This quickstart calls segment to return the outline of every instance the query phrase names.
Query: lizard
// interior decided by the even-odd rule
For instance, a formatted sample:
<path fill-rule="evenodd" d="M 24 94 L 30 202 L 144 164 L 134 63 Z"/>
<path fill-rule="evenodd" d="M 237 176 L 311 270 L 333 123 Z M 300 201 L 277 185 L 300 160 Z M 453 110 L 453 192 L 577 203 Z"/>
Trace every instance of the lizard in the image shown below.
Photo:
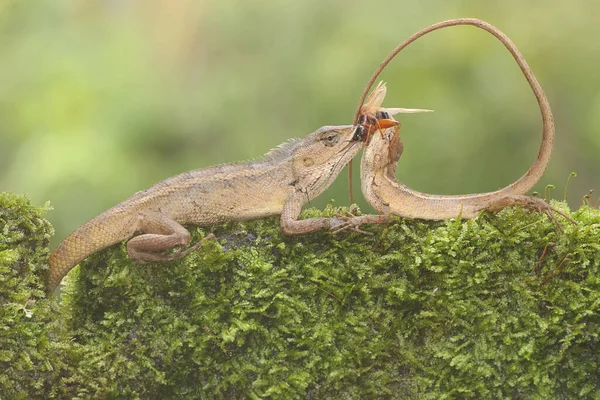
<path fill-rule="evenodd" d="M 518 181 L 494 192 L 460 195 L 438 195 L 419 192 L 398 181 L 395 175 L 397 164 L 403 150 L 403 144 L 397 133 L 397 129 L 387 128 L 380 134 L 374 135 L 369 146 L 365 148 L 361 162 L 361 187 L 363 194 L 369 203 L 384 216 L 395 215 L 409 218 L 431 220 L 440 220 L 452 218 L 459 218 L 468 219 L 476 217 L 483 211 L 496 212 L 508 206 L 520 206 L 530 210 L 546 213 L 553 220 L 553 213 L 559 214 L 571 222 L 576 223 L 571 218 L 553 207 L 540 198 L 526 195 L 523 189 L 529 182 Z M 376 219 L 369 222 L 369 215 L 355 217 L 359 219 L 351 223 L 376 223 Z M 534 168 L 539 168 L 539 164 L 537 159 Z"/>
<path fill-rule="evenodd" d="M 508 206 L 517 205 L 533 210 L 546 213 L 551 219 L 554 212 L 573 222 L 571 218 L 547 204 L 543 199 L 525 195 L 538 181 L 544 172 L 551 156 L 555 134 L 553 117 L 549 102 L 542 88 L 522 55 L 512 41 L 502 32 L 486 22 L 475 19 L 456 19 L 442 22 L 421 30 L 396 48 L 378 69 L 367 86 L 365 93 L 383 68 L 401 49 L 426 33 L 448 26 L 459 25 L 473 25 L 491 33 L 501 41 L 509 51 L 520 67 L 536 98 L 541 112 L 543 129 L 541 145 L 536 159 L 527 172 L 515 182 L 494 192 L 462 195 L 436 195 L 419 192 L 398 181 L 395 175 L 397 164 L 403 150 L 403 145 L 398 134 L 399 127 L 390 127 L 373 136 L 369 145 L 365 147 L 361 162 L 361 189 L 368 202 L 383 215 L 398 215 L 403 217 L 434 220 L 462 217 L 467 219 L 476 217 L 483 210 L 494 212 Z M 383 98 L 381 91 L 385 94 L 385 85 L 380 84 L 370 97 L 379 98 L 378 102 L 371 104 L 373 114 L 377 110 L 383 119 L 391 119 L 385 108 L 380 107 Z M 357 125 L 354 137 L 359 139 L 367 134 L 357 131 L 366 128 Z M 366 222 L 371 216 L 362 216 L 353 223 Z M 364 94 L 356 114 L 365 113 L 362 104 Z"/>
<path fill-rule="evenodd" d="M 330 229 L 337 232 L 346 228 L 355 229 L 361 224 L 352 224 L 349 217 L 299 219 L 302 207 L 329 187 L 341 170 L 363 146 L 361 142 L 351 141 L 355 129 L 352 125 L 340 126 L 324 126 L 302 139 L 291 139 L 259 158 L 248 162 L 226 164 L 190 171 L 167 179 L 139 192 L 97 216 L 74 231 L 50 254 L 47 287 L 49 294 L 53 292 L 67 272 L 92 253 L 126 240 L 128 256 L 133 260 L 147 262 L 167 261 L 183 257 L 198 248 L 203 241 L 184 249 L 190 243 L 190 234 L 183 224 L 203 226 L 234 220 L 248 220 L 281 214 L 280 225 L 282 232 L 289 235 L 305 234 L 324 229 Z M 168 254 L 165 250 L 180 249 Z"/>
<path fill-rule="evenodd" d="M 368 81 L 359 99 L 358 106 L 355 113 L 353 124 L 358 124 L 360 119 L 364 117 L 364 103 L 370 88 L 380 74 L 395 57 L 399 52 L 418 39 L 434 31 L 452 26 L 467 25 L 473 26 L 486 31 L 499 39 L 514 57 L 534 92 L 542 113 L 543 125 L 543 140 L 538 156 L 538 164 L 534 166 L 527 172 L 530 176 L 522 179 L 514 184 L 518 186 L 517 191 L 524 193 L 531 189 L 542 175 L 551 156 L 554 139 L 554 123 L 548 100 L 524 58 L 516 46 L 501 30 L 482 20 L 474 18 L 458 18 L 439 22 L 419 30 L 397 46 L 391 51 L 376 69 Z M 349 163 L 348 174 L 350 200 L 352 203 L 352 163 Z M 361 181 L 361 186 L 365 183 Z M 536 172 L 535 176 L 531 175 Z"/>

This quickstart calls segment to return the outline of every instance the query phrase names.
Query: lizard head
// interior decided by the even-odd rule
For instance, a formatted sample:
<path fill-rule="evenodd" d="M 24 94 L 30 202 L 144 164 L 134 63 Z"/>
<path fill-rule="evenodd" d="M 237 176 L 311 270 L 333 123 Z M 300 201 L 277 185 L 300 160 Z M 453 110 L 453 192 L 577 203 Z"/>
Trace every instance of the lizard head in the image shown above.
<path fill-rule="evenodd" d="M 325 126 L 312 133 L 302 140 L 294 155 L 292 164 L 295 186 L 298 190 L 306 193 L 309 199 L 316 197 L 329 187 L 345 165 L 363 148 L 363 142 L 352 141 L 355 129 L 350 125 L 345 126 Z"/>

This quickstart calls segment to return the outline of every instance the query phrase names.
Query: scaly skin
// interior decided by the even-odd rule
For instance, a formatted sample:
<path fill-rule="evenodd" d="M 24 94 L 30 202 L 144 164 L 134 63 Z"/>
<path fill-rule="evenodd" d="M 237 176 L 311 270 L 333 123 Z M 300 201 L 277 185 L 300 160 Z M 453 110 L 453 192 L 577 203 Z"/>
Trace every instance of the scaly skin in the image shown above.
<path fill-rule="evenodd" d="M 468 219 L 475 217 L 485 210 L 492 212 L 498 211 L 505 207 L 515 205 L 539 212 L 544 212 L 552 218 L 552 213 L 557 213 L 572 221 L 571 219 L 539 198 L 525 195 L 513 184 L 497 191 L 485 193 L 460 195 L 436 195 L 419 192 L 398 181 L 395 175 L 397 164 L 403 149 L 403 145 L 399 137 L 395 136 L 395 129 L 387 129 L 381 134 L 373 135 L 371 143 L 364 151 L 361 166 L 362 191 L 368 202 L 384 216 L 395 215 L 410 218 L 430 220 L 440 220 L 459 217 Z M 368 216 L 362 216 L 352 223 L 374 223 L 368 221 Z"/>
<path fill-rule="evenodd" d="M 550 206 L 541 199 L 523 195 L 537 183 L 545 170 L 552 152 L 555 132 L 553 118 L 549 103 L 541 87 L 521 54 L 509 38 L 496 28 L 484 21 L 473 19 L 458 19 L 438 23 L 418 32 L 394 50 L 379 69 L 386 65 L 393 56 L 413 41 L 431 31 L 454 25 L 472 25 L 490 32 L 503 43 L 516 60 L 535 95 L 541 112 L 543 125 L 542 142 L 536 160 L 525 174 L 514 183 L 494 192 L 462 195 L 433 195 L 419 192 L 397 181 L 395 174 L 397 163 L 402 153 L 403 146 L 396 129 L 391 128 L 373 136 L 371 142 L 364 151 L 361 163 L 361 183 L 364 196 L 373 207 L 386 216 L 391 214 L 411 218 L 438 220 L 459 217 L 472 218 L 478 215 L 482 210 L 497 211 L 507 206 L 517 205 L 533 210 L 547 213 L 551 218 L 553 212 L 561 215 L 570 220 L 570 218 Z M 365 222 L 369 216 L 365 216 L 353 223 Z M 374 74 L 370 86 L 378 74 Z"/>
<path fill-rule="evenodd" d="M 362 143 L 350 142 L 353 134 L 353 126 L 325 126 L 304 138 L 288 141 L 259 159 L 251 162 L 228 164 L 187 172 L 168 179 L 135 194 L 128 199 L 99 215 L 70 234 L 50 255 L 47 285 L 49 292 L 53 292 L 66 273 L 86 257 L 99 250 L 131 238 L 127 245 L 128 254 L 133 259 L 141 261 L 163 261 L 183 257 L 196 248 L 201 242 L 187 249 L 168 254 L 160 252 L 188 245 L 191 234 L 181 225 L 186 224 L 204 226 L 231 220 L 246 220 L 281 214 L 281 230 L 287 234 L 303 234 L 322 229 L 342 230 L 347 227 L 356 228 L 359 224 L 350 224 L 347 218 L 318 218 L 298 220 L 303 205 L 323 192 L 333 181 L 340 171 L 362 147 Z"/>
<path fill-rule="evenodd" d="M 554 122 L 549 103 L 542 89 L 524 58 L 515 45 L 501 30 L 482 20 L 471 18 L 459 18 L 440 22 L 419 30 L 391 51 L 374 72 L 367 83 L 363 92 L 360 97 L 353 124 L 357 124 L 363 111 L 363 104 L 370 88 L 383 70 L 399 52 L 418 39 L 434 31 L 451 26 L 468 25 L 487 31 L 501 41 L 515 59 L 533 91 L 541 110 L 543 123 L 543 135 L 542 144 L 535 164 L 528 170 L 526 174 L 512 185 L 513 193 L 525 193 L 531 189 L 541 177 L 550 159 L 554 141 Z M 349 167 L 349 177 L 351 183 L 352 163 Z M 350 185 L 350 198 L 352 198 L 352 190 Z"/>

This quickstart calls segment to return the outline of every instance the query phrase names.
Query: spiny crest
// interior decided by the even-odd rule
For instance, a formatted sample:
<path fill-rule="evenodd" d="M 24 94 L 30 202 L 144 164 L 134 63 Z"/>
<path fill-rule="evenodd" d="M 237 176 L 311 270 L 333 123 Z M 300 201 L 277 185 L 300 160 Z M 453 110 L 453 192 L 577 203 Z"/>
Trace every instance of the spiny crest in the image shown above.
<path fill-rule="evenodd" d="M 147 189 L 135 193 L 128 201 L 135 200 L 149 196 L 153 196 L 156 191 L 150 190 L 159 187 L 166 188 L 165 191 L 169 192 L 177 188 L 174 182 L 183 182 L 188 181 L 193 182 L 204 176 L 212 176 L 213 178 L 219 174 L 230 173 L 241 170 L 258 168 L 266 163 L 274 164 L 291 156 L 297 148 L 302 139 L 294 138 L 283 143 L 262 156 L 248 160 L 221 164 L 205 168 L 185 172 L 162 181 Z"/>
<path fill-rule="evenodd" d="M 303 140 L 299 138 L 292 138 L 272 149 L 264 155 L 256 159 L 256 161 L 272 162 L 276 162 L 284 159 L 289 157 L 293 154 L 299 144 Z"/>

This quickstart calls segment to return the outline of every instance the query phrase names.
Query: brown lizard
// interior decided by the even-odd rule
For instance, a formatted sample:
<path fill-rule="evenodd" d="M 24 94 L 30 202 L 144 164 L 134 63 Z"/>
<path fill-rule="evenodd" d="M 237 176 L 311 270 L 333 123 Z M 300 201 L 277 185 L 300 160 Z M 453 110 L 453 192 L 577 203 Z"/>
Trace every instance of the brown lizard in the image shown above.
<path fill-rule="evenodd" d="M 185 250 L 181 249 L 167 255 L 164 251 L 186 246 L 190 240 L 190 233 L 181 225 L 188 224 L 203 226 L 231 220 L 246 220 L 281 214 L 280 226 L 283 232 L 290 235 L 310 233 L 322 229 L 343 230 L 349 227 L 354 229 L 361 224 L 350 224 L 348 218 L 316 218 L 298 220 L 303 206 L 324 191 L 333 181 L 342 169 L 364 145 L 351 141 L 354 131 L 354 126 L 324 126 L 303 139 L 292 139 L 258 159 L 250 162 L 227 164 L 186 172 L 170 178 L 136 194 L 92 219 L 69 235 L 50 255 L 47 288 L 52 293 L 66 273 L 86 257 L 99 250 L 128 239 L 127 252 L 132 259 L 142 261 L 164 261 L 184 257 L 199 246 L 201 241 Z"/>
<path fill-rule="evenodd" d="M 496 212 L 507 206 L 517 205 L 532 210 L 545 213 L 553 219 L 552 213 L 558 213 L 570 221 L 574 222 L 571 218 L 548 204 L 541 198 L 523 195 L 526 191 L 522 189 L 531 183 L 520 180 L 504 188 L 493 192 L 461 195 L 436 195 L 419 192 L 398 181 L 395 175 L 397 164 L 403 150 L 403 146 L 396 129 L 388 128 L 380 134 L 373 135 L 370 145 L 364 151 L 361 163 L 361 186 L 363 194 L 369 203 L 384 216 L 395 215 L 404 217 L 431 220 L 439 220 L 458 217 L 465 218 L 474 218 L 482 211 Z M 351 224 L 377 223 L 377 218 L 369 220 L 371 216 L 358 216 Z M 539 169 L 538 159 L 533 167 Z"/>
<path fill-rule="evenodd" d="M 364 116 L 364 103 L 370 88 L 380 74 L 395 57 L 401 51 L 416 40 L 429 33 L 446 27 L 462 25 L 470 25 L 485 30 L 501 41 L 514 57 L 534 92 L 542 112 L 543 124 L 543 139 L 536 164 L 530 168 L 525 176 L 513 184 L 513 192 L 525 193 L 535 185 L 543 173 L 550 158 L 554 140 L 554 125 L 553 118 L 548 101 L 544 93 L 528 65 L 514 43 L 500 30 L 487 22 L 473 18 L 459 18 L 440 22 L 419 30 L 392 50 L 373 73 L 366 85 L 360 97 L 353 124 L 358 124 L 360 119 Z M 349 187 L 350 199 L 352 203 L 352 163 L 349 163 Z M 365 183 L 361 178 L 363 192 Z"/>
<path fill-rule="evenodd" d="M 535 162 L 523 176 L 515 182 L 499 190 L 487 193 L 460 195 L 434 195 L 419 192 L 397 181 L 395 174 L 397 163 L 404 148 L 395 128 L 389 128 L 378 134 L 374 134 L 369 145 L 365 148 L 361 163 L 361 185 L 363 194 L 371 205 L 385 216 L 392 214 L 412 218 L 435 220 L 459 217 L 472 218 L 478 215 L 482 210 L 497 211 L 507 206 L 518 205 L 548 214 L 552 219 L 552 212 L 558 213 L 573 222 L 569 217 L 549 205 L 540 198 L 523 195 L 536 184 L 544 172 L 552 152 L 555 132 L 551 108 L 544 92 L 521 54 L 509 38 L 495 27 L 482 21 L 474 19 L 459 19 L 442 22 L 427 28 L 414 35 L 393 51 L 394 55 L 407 45 L 428 32 L 448 26 L 459 25 L 474 25 L 491 33 L 501 41 L 510 52 L 519 65 L 535 95 L 541 111 L 543 126 L 542 143 Z M 381 98 L 379 103 L 372 106 L 382 111 L 386 119 L 392 118 L 384 113 L 386 109 L 378 108 L 383 100 L 381 94 L 371 94 L 371 97 Z M 371 216 L 363 216 L 352 223 L 365 223 Z M 388 57 L 374 75 L 375 78 L 392 57 Z M 380 85 L 376 90 L 385 90 L 385 85 Z M 367 90 L 374 80 L 373 78 L 368 85 Z M 355 133 L 355 137 L 363 136 Z"/>

